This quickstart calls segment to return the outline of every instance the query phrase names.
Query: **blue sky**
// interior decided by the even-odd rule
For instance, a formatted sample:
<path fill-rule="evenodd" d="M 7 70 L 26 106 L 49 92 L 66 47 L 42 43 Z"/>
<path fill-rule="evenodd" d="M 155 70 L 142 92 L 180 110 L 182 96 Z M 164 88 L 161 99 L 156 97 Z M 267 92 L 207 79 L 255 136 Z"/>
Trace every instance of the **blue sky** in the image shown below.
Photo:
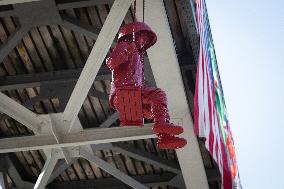
<path fill-rule="evenodd" d="M 284 83 L 284 0 L 272 0 L 268 1 L 260 0 L 206 0 L 215 47 L 228 111 L 235 142 L 238 161 L 242 184 L 244 189 L 284 189 Z"/>

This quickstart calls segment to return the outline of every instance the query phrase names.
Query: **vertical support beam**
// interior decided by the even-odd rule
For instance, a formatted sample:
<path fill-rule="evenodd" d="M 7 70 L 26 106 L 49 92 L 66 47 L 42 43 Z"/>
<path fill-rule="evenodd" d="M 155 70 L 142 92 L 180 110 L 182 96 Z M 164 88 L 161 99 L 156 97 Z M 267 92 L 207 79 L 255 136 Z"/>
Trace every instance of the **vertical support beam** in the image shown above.
<path fill-rule="evenodd" d="M 194 134 L 193 127 L 193 122 L 191 118 L 189 109 L 185 94 L 179 65 L 176 54 L 166 13 L 163 2 L 162 0 L 147 1 L 145 6 L 147 14 L 145 16 L 145 22 L 156 32 L 158 40 L 156 44 L 147 51 L 151 66 L 157 86 L 161 88 L 166 92 L 168 99 L 168 105 L 172 119 L 180 120 L 178 124 L 183 124 L 185 133 L 181 136 L 187 139 L 188 143 L 184 148 L 177 150 L 177 154 L 182 172 L 187 188 L 194 189 L 207 189 L 209 188 L 204 167 L 197 140 Z M 141 20 L 142 13 L 142 9 L 138 8 L 137 10 L 138 20 Z M 142 0 L 138 0 L 137 7 L 142 7 Z"/>
<path fill-rule="evenodd" d="M 133 0 L 123 0 L 125 1 L 116 0 L 113 5 L 107 18 L 102 28 L 95 44 L 89 56 L 82 72 L 77 82 L 70 98 L 67 104 L 63 114 L 63 120 L 67 120 L 66 121 L 68 125 L 72 126 L 90 89 L 91 85 L 92 85 L 97 74 L 107 54 L 123 20 Z"/>
<path fill-rule="evenodd" d="M 52 149 L 51 152 L 47 158 L 43 168 L 37 180 L 35 186 L 34 184 L 34 189 L 41 189 L 45 188 L 45 187 L 48 182 L 50 175 L 51 175 L 54 168 L 58 160 L 58 158 L 57 151 Z"/>
<path fill-rule="evenodd" d="M 94 163 L 102 169 L 112 175 L 116 178 L 120 180 L 131 187 L 137 189 L 147 189 L 149 188 L 137 181 L 133 178 L 122 172 L 108 163 L 94 155 L 87 153 L 84 149 L 80 148 L 80 154 L 81 156 L 89 161 Z"/>
<path fill-rule="evenodd" d="M 1 0 L 0 3 L 0 5 L 5 5 L 12 4 L 23 3 L 35 1 L 40 1 L 38 0 Z"/>

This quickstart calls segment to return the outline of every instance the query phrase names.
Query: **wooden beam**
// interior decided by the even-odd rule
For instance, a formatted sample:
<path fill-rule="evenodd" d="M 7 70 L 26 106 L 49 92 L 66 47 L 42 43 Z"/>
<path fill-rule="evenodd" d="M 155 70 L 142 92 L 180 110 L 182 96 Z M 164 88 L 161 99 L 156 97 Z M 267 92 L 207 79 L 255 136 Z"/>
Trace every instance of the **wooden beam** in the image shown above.
<path fill-rule="evenodd" d="M 129 176 L 125 173 L 119 170 L 109 163 L 105 161 L 94 155 L 88 153 L 82 149 L 80 147 L 80 152 L 79 152 L 81 156 L 89 161 L 94 163 L 102 169 L 110 174 L 116 178 L 120 180 L 129 186 L 133 188 L 145 189 L 149 188 L 137 181 L 133 178 Z"/>
<path fill-rule="evenodd" d="M 81 21 L 77 19 L 72 18 L 65 15 L 62 15 L 63 22 L 63 26 L 64 26 L 69 29 L 84 35 L 93 39 L 96 40 L 100 32 L 100 29 L 94 27 L 94 26 L 86 24 Z"/>
<path fill-rule="evenodd" d="M 144 139 L 153 138 L 157 137 L 152 133 L 152 125 L 148 124 L 143 127 L 136 126 L 126 127 L 120 127 L 97 129 L 86 129 L 81 131 L 77 133 L 67 133 L 60 136 L 61 143 L 57 143 L 57 142 L 53 135 L 40 135 L 20 137 L 15 137 L 0 139 L 0 153 L 4 153 L 22 151 L 37 150 L 55 148 L 61 148 L 66 147 L 87 145 L 94 144 L 106 143 L 123 141 Z"/>
<path fill-rule="evenodd" d="M 104 179 L 88 180 L 73 181 L 58 183 L 52 183 L 48 185 L 49 188 L 54 189 L 63 189 L 61 188 L 68 189 L 80 189 L 91 188 L 95 186 L 96 189 L 109 189 L 126 188 L 125 184 L 114 178 L 102 178 Z M 149 187 L 162 186 L 167 186 L 169 181 L 173 178 L 174 178 L 175 174 L 171 173 L 163 173 L 161 174 L 145 175 L 133 176 L 134 179 L 145 185 Z"/>
<path fill-rule="evenodd" d="M 0 17 L 6 17 L 13 16 L 14 15 L 14 11 L 12 10 L 7 10 L 3 11 L 0 11 Z M 0 0 L 0 2 L 1 2 L 1 1 Z"/>
<path fill-rule="evenodd" d="M 0 5 L 5 5 L 12 4 L 23 3 L 35 1 L 40 1 L 38 0 L 1 0 L 0 3 Z"/>
<path fill-rule="evenodd" d="M 36 133 L 39 133 L 41 125 L 43 122 L 39 117 L 39 115 L 34 113 L 31 111 L 27 109 L 17 102 L 7 96 L 1 92 L 0 93 L 0 112 L 4 113 L 9 116 L 21 123 Z"/>
<path fill-rule="evenodd" d="M 90 97 L 91 96 L 96 97 L 103 100 L 109 100 L 109 95 L 107 93 L 103 92 L 97 90 L 92 87 L 89 92 Z"/>
<path fill-rule="evenodd" d="M 3 91 L 17 89 L 28 88 L 44 86 L 49 85 L 47 86 L 58 84 L 63 84 L 67 83 L 68 84 L 72 83 L 74 85 L 78 79 L 82 70 L 83 69 L 73 69 L 71 70 L 65 70 L 49 72 L 38 73 L 32 74 L 28 74 L 12 76 L 8 76 L 0 77 L 0 91 Z M 110 71 L 106 68 L 101 68 L 99 71 L 98 75 L 96 76 L 95 80 L 109 80 L 111 79 L 111 75 Z"/>
<path fill-rule="evenodd" d="M 57 6 L 59 10 L 70 9 L 85 7 L 95 6 L 103 4 L 112 4 L 114 0 L 83 0 L 75 2 L 63 3 L 57 4 Z"/>
<path fill-rule="evenodd" d="M 52 149 L 50 154 L 47 158 L 43 168 L 34 186 L 34 189 L 41 189 L 45 188 L 45 187 L 54 168 L 58 160 L 58 152 L 56 150 Z"/>
<path fill-rule="evenodd" d="M 152 154 L 138 149 L 130 145 L 119 143 L 114 143 L 111 148 L 111 149 L 115 151 L 123 154 L 138 160 L 151 164 L 166 170 L 180 175 L 181 171 L 178 164 L 175 162 L 161 158 Z"/>
<path fill-rule="evenodd" d="M 187 139 L 188 143 L 184 148 L 177 150 L 177 154 L 179 162 L 186 185 L 187 188 L 194 189 L 207 189 L 209 188 L 203 163 L 196 137 L 193 131 L 193 124 L 185 94 L 183 83 L 172 37 L 164 5 L 162 0 L 146 1 L 146 9 L 145 22 L 156 32 L 158 40 L 156 44 L 147 51 L 151 66 L 157 86 L 163 89 L 167 93 L 169 111 L 173 122 L 183 125 L 185 131 L 181 136 Z M 142 10 L 137 9 L 137 15 L 139 21 L 142 17 Z M 137 7 L 142 6 L 142 0 L 138 0 Z"/>
<path fill-rule="evenodd" d="M 107 128 L 111 126 L 119 117 L 119 113 L 117 112 L 114 113 L 107 118 L 107 120 L 100 124 L 99 128 Z"/>
<path fill-rule="evenodd" d="M 113 5 L 103 26 L 94 46 L 89 56 L 82 72 L 76 84 L 72 94 L 69 100 L 63 113 L 63 118 L 71 127 L 77 117 L 77 116 L 93 82 L 105 58 L 114 39 L 125 16 L 133 0 L 123 0 L 125 1 L 116 0 Z"/>

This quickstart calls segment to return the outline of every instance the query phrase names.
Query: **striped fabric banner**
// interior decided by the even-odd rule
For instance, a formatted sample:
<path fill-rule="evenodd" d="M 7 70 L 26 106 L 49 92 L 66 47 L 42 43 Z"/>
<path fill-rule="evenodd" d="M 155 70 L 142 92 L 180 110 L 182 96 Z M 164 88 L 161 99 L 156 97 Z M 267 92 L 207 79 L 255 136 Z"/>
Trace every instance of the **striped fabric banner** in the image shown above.
<path fill-rule="evenodd" d="M 195 123 L 194 127 L 196 135 L 205 139 L 205 146 L 217 164 L 222 178 L 222 188 L 227 189 L 239 189 L 241 186 L 238 172 L 232 135 L 227 117 L 226 107 L 223 96 L 222 88 L 220 80 L 214 48 L 209 26 L 206 8 L 205 4 L 205 0 L 196 0 L 196 8 L 198 27 L 200 38 L 200 45 L 199 58 L 197 67 L 195 95 L 194 99 L 195 105 L 194 113 Z"/>

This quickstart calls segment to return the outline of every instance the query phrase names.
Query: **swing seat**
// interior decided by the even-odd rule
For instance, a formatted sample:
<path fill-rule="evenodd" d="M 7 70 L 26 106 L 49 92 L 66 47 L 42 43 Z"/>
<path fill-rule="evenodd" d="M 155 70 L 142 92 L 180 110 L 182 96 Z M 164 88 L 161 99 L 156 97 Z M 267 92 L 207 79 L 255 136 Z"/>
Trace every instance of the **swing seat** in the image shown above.
<path fill-rule="evenodd" d="M 117 89 L 116 95 L 118 102 L 118 107 L 116 108 L 119 114 L 121 127 L 122 126 L 143 126 L 144 122 L 143 119 L 142 98 L 142 92 L 141 88 L 137 87 L 125 87 Z"/>

